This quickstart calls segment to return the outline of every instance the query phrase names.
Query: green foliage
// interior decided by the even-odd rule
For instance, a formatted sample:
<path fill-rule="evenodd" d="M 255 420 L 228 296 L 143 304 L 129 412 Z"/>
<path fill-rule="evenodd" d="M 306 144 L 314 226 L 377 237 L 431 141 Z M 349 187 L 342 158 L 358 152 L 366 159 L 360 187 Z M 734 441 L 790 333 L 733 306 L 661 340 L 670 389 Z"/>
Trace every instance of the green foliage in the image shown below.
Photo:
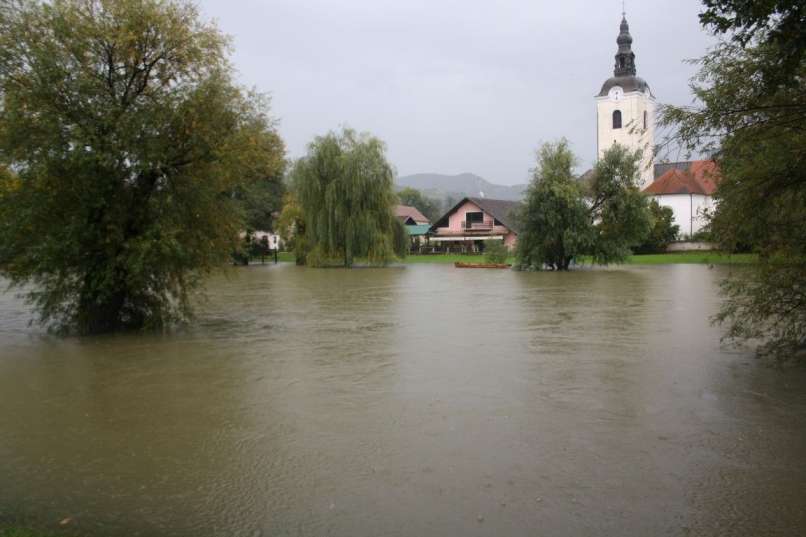
<path fill-rule="evenodd" d="M 0 4 L 0 161 L 16 171 L 20 183 L 0 197 L 0 270 L 16 285 L 33 284 L 29 299 L 37 306 L 43 324 L 87 334 L 135 328 L 163 328 L 190 315 L 189 295 L 207 272 L 227 261 L 244 223 L 233 193 L 250 181 L 277 176 L 283 148 L 266 114 L 267 102 L 260 96 L 244 92 L 233 83 L 227 57 L 228 42 L 215 26 L 201 21 L 193 4 L 178 0 L 61 0 L 57 2 L 28 1 Z"/>
<path fill-rule="evenodd" d="M 309 249 L 306 238 L 305 227 L 305 220 L 304 215 L 297 199 L 293 192 L 288 192 L 284 197 L 283 208 L 277 222 L 277 229 L 285 245 L 286 249 L 293 251 L 297 265 L 306 265 L 306 254 Z"/>
<path fill-rule="evenodd" d="M 679 226 L 673 223 L 673 210 L 669 207 L 661 206 L 655 199 L 651 199 L 649 206 L 652 221 L 649 233 L 643 243 L 634 249 L 634 253 L 643 254 L 660 253 L 664 252 L 669 244 L 676 240 L 679 232 Z"/>
<path fill-rule="evenodd" d="M 587 198 L 590 202 L 590 213 L 594 234 L 593 248 L 590 253 L 597 264 L 621 263 L 631 254 L 631 250 L 644 241 L 651 228 L 651 216 L 646 196 L 641 193 L 639 186 L 639 164 L 641 156 L 640 151 L 631 152 L 623 146 L 615 145 L 603 154 L 594 167 L 592 179 L 587 191 Z"/>
<path fill-rule="evenodd" d="M 234 193 L 234 197 L 242 213 L 245 227 L 247 231 L 273 231 L 275 215 L 281 211 L 285 187 L 282 179 L 287 164 L 283 159 L 285 150 L 283 142 L 276 133 L 267 133 L 264 139 L 266 145 L 264 149 L 265 155 L 269 158 L 275 159 L 270 168 L 272 175 L 263 177 L 257 177 L 253 180 L 244 182 L 237 187 Z"/>
<path fill-rule="evenodd" d="M 393 236 L 393 250 L 396 256 L 401 259 L 405 258 L 408 254 L 411 246 L 411 239 L 405 225 L 397 218 L 393 218 L 392 228 Z"/>
<path fill-rule="evenodd" d="M 398 192 L 398 196 L 400 204 L 415 207 L 432 222 L 435 222 L 443 213 L 439 203 L 423 194 L 418 190 L 410 187 L 406 187 Z"/>
<path fill-rule="evenodd" d="M 632 154 L 622 147 L 616 146 L 606 152 L 597 163 L 590 184 L 584 185 L 572 174 L 575 158 L 564 139 L 554 144 L 545 144 L 538 152 L 538 164 L 528 191 L 525 206 L 520 215 L 521 227 L 517 250 L 518 265 L 524 269 L 540 269 L 545 266 L 554 270 L 567 270 L 575 258 L 590 256 L 594 262 L 604 264 L 624 261 L 633 247 L 644 239 L 650 227 L 650 218 L 646 200 L 637 187 L 639 153 Z"/>
<path fill-rule="evenodd" d="M 645 265 L 692 264 L 723 265 L 753 265 L 758 263 L 758 256 L 751 254 L 735 254 L 716 251 L 691 251 L 687 252 L 682 252 L 658 254 L 646 254 L 630 256 L 625 262 L 629 264 Z"/>
<path fill-rule="evenodd" d="M 729 34 L 732 41 L 743 47 L 754 46 L 763 43 L 769 43 L 779 52 L 768 64 L 762 65 L 759 71 L 764 88 L 774 89 L 779 85 L 797 86 L 803 83 L 796 75 L 798 69 L 803 60 L 806 49 L 806 4 L 801 0 L 778 0 L 770 1 L 748 0 L 702 0 L 706 10 L 699 15 L 701 23 L 719 34 Z"/>
<path fill-rule="evenodd" d="M 521 226 L 516 253 L 517 263 L 522 269 L 540 269 L 545 265 L 556 270 L 567 270 L 573 259 L 589 251 L 594 241 L 593 232 L 582 186 L 574 177 L 572 170 L 576 160 L 566 140 L 545 144 L 538 150 L 538 162 L 533 174 L 533 178 L 528 190 L 524 208 L 519 216 Z"/>
<path fill-rule="evenodd" d="M 0 163 L 0 201 L 3 195 L 9 195 L 19 188 L 19 178 L 4 166 Z"/>
<path fill-rule="evenodd" d="M 774 261 L 768 260 L 745 271 L 738 271 L 722 283 L 722 292 L 727 299 L 716 317 L 716 321 L 727 325 L 726 339 L 733 341 L 757 340 L 763 343 L 758 349 L 760 354 L 767 354 L 781 358 L 806 357 L 806 287 L 802 262 L 792 263 L 788 258 Z"/>
<path fill-rule="evenodd" d="M 734 39 L 720 45 L 699 61 L 701 69 L 691 85 L 702 106 L 694 108 L 665 107 L 661 123 L 677 127 L 680 140 L 691 150 L 702 150 L 714 154 L 720 166 L 722 175 L 716 196 L 717 205 L 711 221 L 711 233 L 727 251 L 750 249 L 759 253 L 760 263 L 750 271 L 731 277 L 723 286 L 725 300 L 717 320 L 728 325 L 728 337 L 732 339 L 763 340 L 762 350 L 769 350 L 780 356 L 805 349 L 806 302 L 803 298 L 803 283 L 806 279 L 806 132 L 803 127 L 806 120 L 806 93 L 802 90 L 806 76 L 806 62 L 804 56 L 803 5 L 787 2 L 750 4 L 746 2 L 708 2 L 714 14 L 703 20 L 724 32 L 735 31 Z"/>
<path fill-rule="evenodd" d="M 485 241 L 484 258 L 486 263 L 497 264 L 501 264 L 506 263 L 509 253 L 508 248 L 504 245 L 503 241 L 496 240 L 494 241 Z"/>
<path fill-rule="evenodd" d="M 386 264 L 396 255 L 404 256 L 408 245 L 403 226 L 394 215 L 393 209 L 397 202 L 393 189 L 394 171 L 386 159 L 384 144 L 376 138 L 347 129 L 339 133 L 332 132 L 316 138 L 309 146 L 307 155 L 296 162 L 291 174 L 293 188 L 303 217 L 306 252 L 306 264 L 310 266 L 327 266 L 337 259 L 344 267 L 351 267 L 356 257 L 367 258 L 371 264 Z"/>

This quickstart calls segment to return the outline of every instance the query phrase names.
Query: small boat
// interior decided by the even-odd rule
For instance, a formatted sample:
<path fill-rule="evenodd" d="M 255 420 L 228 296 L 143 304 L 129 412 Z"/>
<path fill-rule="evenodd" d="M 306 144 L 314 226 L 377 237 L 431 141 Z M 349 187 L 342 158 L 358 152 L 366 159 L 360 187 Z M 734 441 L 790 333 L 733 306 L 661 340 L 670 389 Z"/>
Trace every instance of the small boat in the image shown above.
<path fill-rule="evenodd" d="M 456 268 L 471 268 L 494 269 L 506 269 L 511 267 L 511 264 L 482 263 L 473 263 L 459 262 L 455 262 L 454 264 Z"/>

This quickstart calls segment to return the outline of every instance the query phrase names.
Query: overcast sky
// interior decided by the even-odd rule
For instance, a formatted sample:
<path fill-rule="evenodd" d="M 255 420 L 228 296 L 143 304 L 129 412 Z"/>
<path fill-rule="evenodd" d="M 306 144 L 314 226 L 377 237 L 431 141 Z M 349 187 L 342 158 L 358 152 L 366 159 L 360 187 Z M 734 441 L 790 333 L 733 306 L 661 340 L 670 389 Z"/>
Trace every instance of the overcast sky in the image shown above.
<path fill-rule="evenodd" d="M 241 82 L 271 95 L 273 112 L 292 158 L 300 157 L 311 138 L 343 125 L 374 134 L 387 143 L 389 159 L 401 175 L 425 172 L 452 174 L 472 172 L 500 185 L 526 182 L 539 144 L 566 136 L 581 160 L 580 168 L 589 167 L 596 153 L 594 96 L 612 72 L 621 12 L 621 0 L 198 0 L 205 17 L 214 19 L 234 40 L 234 60 Z M 702 56 L 713 39 L 699 27 L 700 2 L 693 0 L 630 0 L 626 4 L 639 76 L 646 79 L 660 103 L 686 104 L 692 101 L 687 82 L 695 70 L 682 60 Z"/>

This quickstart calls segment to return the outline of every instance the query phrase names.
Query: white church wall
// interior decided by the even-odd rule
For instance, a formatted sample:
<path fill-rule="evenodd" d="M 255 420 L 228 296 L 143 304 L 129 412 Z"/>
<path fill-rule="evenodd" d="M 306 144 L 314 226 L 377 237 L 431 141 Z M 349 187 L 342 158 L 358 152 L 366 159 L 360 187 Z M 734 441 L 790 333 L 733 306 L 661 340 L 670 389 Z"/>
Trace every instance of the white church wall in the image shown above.
<path fill-rule="evenodd" d="M 645 188 L 654 181 L 653 153 L 655 122 L 655 102 L 650 93 L 632 92 L 624 95 L 619 100 L 615 100 L 608 96 L 597 97 L 597 131 L 598 159 L 615 143 L 625 146 L 633 150 L 638 149 L 643 150 L 643 157 L 640 167 L 640 171 L 642 182 L 641 189 Z M 622 128 L 613 130 L 612 118 L 615 110 L 620 110 L 622 114 Z M 647 115 L 647 128 L 643 129 L 644 111 Z"/>
<path fill-rule="evenodd" d="M 713 198 L 709 196 L 694 194 L 673 194 L 669 195 L 658 195 L 654 197 L 661 206 L 671 207 L 674 215 L 674 223 L 679 226 L 679 234 L 681 238 L 690 237 L 704 228 L 707 223 L 706 213 L 713 209 Z"/>

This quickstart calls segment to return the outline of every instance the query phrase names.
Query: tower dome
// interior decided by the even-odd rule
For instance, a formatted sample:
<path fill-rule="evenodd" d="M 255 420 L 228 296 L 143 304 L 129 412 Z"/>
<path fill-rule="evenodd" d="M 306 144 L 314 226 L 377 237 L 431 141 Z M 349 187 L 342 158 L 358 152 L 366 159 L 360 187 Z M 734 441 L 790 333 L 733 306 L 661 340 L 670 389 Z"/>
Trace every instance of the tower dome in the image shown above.
<path fill-rule="evenodd" d="M 626 93 L 637 91 L 651 93 L 648 83 L 644 80 L 636 75 L 635 55 L 632 48 L 633 39 L 629 31 L 629 25 L 626 19 L 626 14 L 623 14 L 622 20 L 620 26 L 620 32 L 617 38 L 618 51 L 615 56 L 614 76 L 609 79 L 604 83 L 598 96 L 606 96 L 613 87 L 620 87 Z"/>

